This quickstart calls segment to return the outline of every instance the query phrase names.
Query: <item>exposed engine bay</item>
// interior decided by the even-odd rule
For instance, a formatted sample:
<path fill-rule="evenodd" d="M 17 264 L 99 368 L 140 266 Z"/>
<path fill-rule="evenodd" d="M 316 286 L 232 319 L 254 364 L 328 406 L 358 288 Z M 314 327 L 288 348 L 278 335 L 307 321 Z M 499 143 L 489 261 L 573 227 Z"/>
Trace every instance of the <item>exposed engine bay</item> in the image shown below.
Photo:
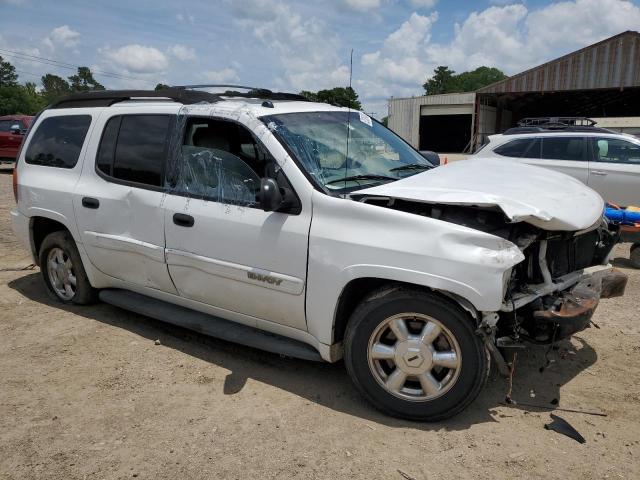
<path fill-rule="evenodd" d="M 493 335 L 499 347 L 503 343 L 525 341 L 538 344 L 549 344 L 570 336 L 588 327 L 600 298 L 621 296 L 624 292 L 627 276 L 607 265 L 609 254 L 620 236 L 616 226 L 610 225 L 603 219 L 600 224 L 580 232 L 560 231 L 548 231 L 524 222 L 515 222 L 508 218 L 499 207 L 484 207 L 436 204 L 381 197 L 363 197 L 359 200 L 367 203 L 428 217 L 482 231 L 506 239 L 518 246 L 526 258 L 512 269 L 509 277 L 505 279 L 503 304 L 494 327 Z"/>

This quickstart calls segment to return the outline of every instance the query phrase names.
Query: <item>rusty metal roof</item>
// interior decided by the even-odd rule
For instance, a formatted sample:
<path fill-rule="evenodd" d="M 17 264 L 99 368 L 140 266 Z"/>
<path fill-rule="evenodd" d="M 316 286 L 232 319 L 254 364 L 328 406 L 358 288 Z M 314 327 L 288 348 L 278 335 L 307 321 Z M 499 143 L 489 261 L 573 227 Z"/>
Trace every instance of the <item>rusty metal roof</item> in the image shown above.
<path fill-rule="evenodd" d="M 617 88 L 640 86 L 640 33 L 633 31 L 627 31 L 589 46 L 480 89 L 478 93 L 541 92 Z"/>

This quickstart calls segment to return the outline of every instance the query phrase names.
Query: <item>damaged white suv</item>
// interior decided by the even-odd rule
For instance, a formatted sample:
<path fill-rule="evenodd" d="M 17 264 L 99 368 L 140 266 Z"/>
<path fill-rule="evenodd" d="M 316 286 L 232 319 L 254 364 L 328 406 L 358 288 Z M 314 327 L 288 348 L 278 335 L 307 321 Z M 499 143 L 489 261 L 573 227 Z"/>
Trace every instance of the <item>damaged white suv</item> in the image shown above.
<path fill-rule="evenodd" d="M 185 86 L 161 91 L 106 91 L 72 96 L 50 105 L 33 123 L 13 173 L 17 207 L 12 213 L 15 234 L 30 248 L 49 292 L 62 302 L 83 304 L 98 300 L 221 338 L 293 357 L 334 362 L 342 358 L 357 388 L 373 405 L 390 414 L 410 419 L 439 420 L 460 412 L 478 395 L 487 377 L 490 353 L 503 371 L 505 366 L 499 347 L 505 342 L 551 343 L 586 328 L 600 298 L 623 294 L 627 278 L 606 264 L 616 237 L 603 222 L 603 202 L 597 193 L 570 177 L 538 168 L 490 160 L 468 161 L 435 168 L 392 132 L 363 113 L 264 90 L 216 94 Z"/>

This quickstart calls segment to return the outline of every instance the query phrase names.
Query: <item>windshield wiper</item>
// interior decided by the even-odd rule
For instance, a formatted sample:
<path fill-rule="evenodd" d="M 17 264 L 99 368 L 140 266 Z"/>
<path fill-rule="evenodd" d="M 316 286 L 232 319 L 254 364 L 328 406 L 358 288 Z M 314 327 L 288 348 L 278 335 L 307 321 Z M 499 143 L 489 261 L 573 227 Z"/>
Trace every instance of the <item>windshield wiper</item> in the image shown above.
<path fill-rule="evenodd" d="M 414 163 L 392 168 L 390 171 L 416 170 L 425 170 L 429 169 L 434 168 L 434 166 L 429 164 L 418 163 Z"/>
<path fill-rule="evenodd" d="M 342 182 L 362 180 L 386 180 L 393 181 L 398 180 L 398 178 L 389 176 L 370 174 L 361 174 L 359 175 L 349 176 L 332 180 L 326 183 L 327 185 Z"/>

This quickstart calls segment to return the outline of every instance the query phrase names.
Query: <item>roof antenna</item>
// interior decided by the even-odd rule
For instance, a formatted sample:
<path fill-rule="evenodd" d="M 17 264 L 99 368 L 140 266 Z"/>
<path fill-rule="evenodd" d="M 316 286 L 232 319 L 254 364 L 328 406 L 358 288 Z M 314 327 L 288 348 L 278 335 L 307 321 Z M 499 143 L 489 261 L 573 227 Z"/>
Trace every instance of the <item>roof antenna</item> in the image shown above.
<path fill-rule="evenodd" d="M 347 123 L 346 152 L 345 157 L 345 166 L 344 187 L 345 192 L 346 188 L 348 173 L 349 148 L 350 132 L 350 119 L 351 111 L 350 107 L 351 103 L 350 99 L 350 95 L 352 88 L 353 59 L 353 49 L 351 49 L 350 54 L 349 85 L 347 95 L 347 106 L 348 110 Z M 344 196 L 346 197 L 346 191 Z"/>

